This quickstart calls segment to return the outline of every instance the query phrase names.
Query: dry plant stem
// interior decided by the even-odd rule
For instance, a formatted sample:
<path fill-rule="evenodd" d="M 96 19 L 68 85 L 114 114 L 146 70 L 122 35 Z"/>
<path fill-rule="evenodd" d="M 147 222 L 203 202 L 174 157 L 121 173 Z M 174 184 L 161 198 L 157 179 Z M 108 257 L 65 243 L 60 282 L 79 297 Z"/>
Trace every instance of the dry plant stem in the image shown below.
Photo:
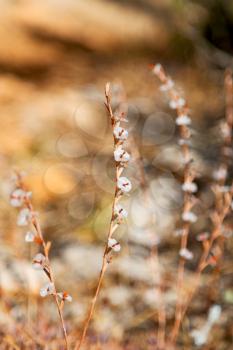
<path fill-rule="evenodd" d="M 190 288 L 190 291 L 185 301 L 184 306 L 182 311 L 181 320 L 182 321 L 193 298 L 193 297 L 197 290 L 199 286 L 201 275 L 204 269 L 209 265 L 208 260 L 210 253 L 214 243 L 221 235 L 222 225 L 226 216 L 228 213 L 230 209 L 230 205 L 232 200 L 233 190 L 233 186 L 231 190 L 229 193 L 225 194 L 224 207 L 223 205 L 222 211 L 219 215 L 219 219 L 218 223 L 213 229 L 211 233 L 210 239 L 203 244 L 204 245 L 202 254 L 194 277 L 194 282 L 192 288 Z"/>
<path fill-rule="evenodd" d="M 86 319 L 84 325 L 80 339 L 75 346 L 75 350 L 80 350 L 84 342 L 89 325 L 90 321 L 92 318 L 95 309 L 96 303 L 101 287 L 102 282 L 107 268 L 109 263 L 110 263 L 108 255 L 109 251 L 108 242 L 112 236 L 114 232 L 114 209 L 116 204 L 118 200 L 118 190 L 117 183 L 122 171 L 116 164 L 115 183 L 115 189 L 114 198 L 112 206 L 112 210 L 110 224 L 107 236 L 102 262 L 102 266 L 94 296 L 91 302 L 91 305 Z M 114 116 L 111 105 L 111 99 L 106 85 L 105 93 L 106 101 L 106 107 L 110 118 L 112 123 L 112 128 L 114 128 Z M 114 144 L 116 144 L 116 141 L 114 137 Z"/>
<path fill-rule="evenodd" d="M 177 298 L 175 314 L 175 320 L 171 335 L 169 341 L 171 347 L 175 345 L 181 322 L 183 305 L 183 291 L 184 283 L 185 261 L 184 257 L 180 257 L 178 269 L 177 294 Z M 181 147 L 182 156 L 185 162 L 183 172 L 184 182 L 193 182 L 194 176 L 190 171 L 190 151 L 188 143 L 184 143 Z M 190 222 L 183 222 L 181 241 L 181 245 L 180 249 L 187 249 L 188 237 L 190 229 Z M 192 195 L 185 191 L 184 198 L 183 212 L 187 212 L 191 209 L 193 205 L 192 200 Z M 155 73 L 161 82 L 161 83 L 165 85 L 169 83 L 170 79 L 166 74 L 163 68 L 161 67 Z M 190 136 L 189 128 L 185 125 L 179 125 L 179 131 L 181 139 L 188 140 Z M 178 101 L 181 97 L 178 93 L 175 88 L 172 87 L 168 89 L 168 94 L 171 101 Z M 186 103 L 182 106 L 175 107 L 178 118 L 184 115 L 188 114 L 188 108 Z"/>
<path fill-rule="evenodd" d="M 46 258 L 47 264 L 47 270 L 44 269 L 44 270 L 50 281 L 53 285 L 54 287 L 54 291 L 53 295 L 57 308 L 63 333 L 65 344 L 66 349 L 68 350 L 69 348 L 68 342 L 67 333 L 64 320 L 61 306 L 59 302 L 59 301 L 55 284 L 55 281 L 49 257 L 49 252 L 51 244 L 50 242 L 46 243 L 43 236 L 41 228 L 40 223 L 36 215 L 33 215 L 35 212 L 32 204 L 30 199 L 29 198 L 25 198 L 24 200 L 25 206 L 29 209 L 32 214 L 33 220 L 32 218 L 32 223 L 41 241 L 41 244 L 43 248 L 44 254 Z M 24 185 L 21 178 L 20 174 L 17 174 L 18 178 L 18 183 L 20 188 L 25 189 Z"/>
<path fill-rule="evenodd" d="M 212 221 L 214 225 L 209 241 L 203 243 L 203 252 L 198 265 L 194 279 L 194 284 L 190 290 L 190 292 L 186 299 L 182 312 L 180 315 L 181 318 L 179 324 L 177 320 L 176 329 L 177 334 L 179 330 L 179 325 L 182 321 L 193 297 L 198 288 L 202 272 L 208 264 L 208 258 L 214 243 L 216 240 L 220 240 L 221 256 L 223 255 L 224 243 L 224 237 L 222 234 L 222 226 L 225 218 L 229 212 L 232 199 L 232 189 L 228 192 L 230 193 L 222 194 L 216 186 L 215 193 L 215 220 Z M 229 69 L 227 69 L 225 75 L 226 108 L 226 125 L 228 126 L 229 132 L 224 138 L 223 152 L 225 147 L 231 148 L 232 142 L 233 111 L 233 86 L 232 71 Z M 222 162 L 221 167 L 228 171 L 228 161 L 226 156 Z M 225 178 L 217 181 L 217 186 L 225 186 Z M 223 154 L 224 157 L 224 151 Z"/>

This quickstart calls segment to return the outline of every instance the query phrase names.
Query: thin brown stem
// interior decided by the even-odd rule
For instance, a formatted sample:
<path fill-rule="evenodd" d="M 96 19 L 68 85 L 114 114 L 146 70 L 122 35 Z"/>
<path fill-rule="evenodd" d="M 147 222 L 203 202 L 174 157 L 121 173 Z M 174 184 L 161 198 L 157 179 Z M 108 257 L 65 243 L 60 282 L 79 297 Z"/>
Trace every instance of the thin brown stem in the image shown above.
<path fill-rule="evenodd" d="M 75 350 L 80 350 L 85 340 L 88 328 L 91 320 L 93 316 L 96 305 L 97 299 L 100 292 L 101 287 L 104 277 L 106 271 L 108 266 L 111 261 L 111 250 L 108 245 L 110 239 L 115 231 L 116 226 L 115 223 L 115 214 L 114 212 L 116 204 L 121 195 L 117 185 L 121 174 L 123 169 L 118 162 L 115 162 L 115 190 L 113 202 L 112 207 L 111 218 L 108 232 L 103 255 L 102 262 L 101 271 L 98 280 L 94 296 L 92 299 L 90 308 L 87 315 L 82 332 L 80 340 L 75 344 Z M 111 105 L 110 89 L 110 85 L 106 83 L 105 93 L 106 101 L 105 105 L 109 116 L 111 120 L 112 130 L 113 131 L 116 124 L 116 119 L 113 112 Z M 114 149 L 118 145 L 118 141 L 113 132 L 114 145 Z"/>
<path fill-rule="evenodd" d="M 188 114 L 189 110 L 187 105 L 176 89 L 173 85 L 171 78 L 166 74 L 163 68 L 158 64 L 153 71 L 159 79 L 168 95 L 170 100 L 170 103 L 175 106 L 176 111 L 179 128 L 179 132 L 182 143 L 181 146 L 181 152 L 183 157 L 184 163 L 183 177 L 184 183 L 190 183 L 194 180 L 194 176 L 191 172 L 191 164 L 189 144 L 190 132 L 186 122 L 182 122 L 182 118 L 185 119 L 189 119 Z M 183 296 L 185 268 L 185 259 L 181 256 L 179 260 L 178 270 L 177 289 L 177 300 L 175 310 L 175 319 L 173 328 L 171 334 L 169 338 L 169 342 L 171 347 L 175 345 L 178 334 L 180 328 L 183 304 Z M 183 221 L 181 241 L 180 245 L 180 249 L 185 251 L 187 248 L 189 232 L 190 232 L 190 222 Z M 191 193 L 185 191 L 183 209 L 183 213 L 189 212 L 193 205 L 192 197 Z M 182 103 L 178 102 L 182 100 Z"/>
<path fill-rule="evenodd" d="M 34 208 L 31 201 L 29 197 L 25 197 L 24 202 L 25 206 L 28 208 L 32 215 L 32 223 L 35 229 L 40 240 L 39 244 L 41 244 L 43 248 L 44 256 L 46 257 L 47 269 L 46 271 L 44 268 L 44 271 L 47 275 L 50 281 L 53 285 L 54 287 L 54 291 L 53 295 L 57 308 L 63 333 L 66 350 L 68 350 L 69 349 L 67 333 L 65 324 L 61 307 L 59 301 L 57 292 L 55 282 L 54 276 L 49 257 L 49 252 L 51 244 L 50 241 L 46 243 L 43 235 L 40 223 L 36 214 L 35 213 Z M 25 190 L 25 187 L 21 177 L 20 173 L 17 173 L 18 187 Z"/>

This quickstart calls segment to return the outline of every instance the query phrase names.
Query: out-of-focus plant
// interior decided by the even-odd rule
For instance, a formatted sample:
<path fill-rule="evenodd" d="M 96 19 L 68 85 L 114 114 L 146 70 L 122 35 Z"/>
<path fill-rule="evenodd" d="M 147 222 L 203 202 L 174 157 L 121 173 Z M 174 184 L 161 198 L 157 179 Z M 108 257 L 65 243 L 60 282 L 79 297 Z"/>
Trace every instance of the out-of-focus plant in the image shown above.
<path fill-rule="evenodd" d="M 36 254 L 32 262 L 34 270 L 42 270 L 48 278 L 49 282 L 40 289 L 40 293 L 41 297 L 45 297 L 51 295 L 53 296 L 56 304 L 64 336 L 65 346 L 67 350 L 69 349 L 67 333 L 63 315 L 63 309 L 65 301 L 72 302 L 72 297 L 66 292 L 57 292 L 54 276 L 49 257 L 49 254 L 51 246 L 51 242 L 46 242 L 43 234 L 37 212 L 34 209 L 31 199 L 32 193 L 27 190 L 22 178 L 24 174 L 17 172 L 14 177 L 15 183 L 15 188 L 11 194 L 10 201 L 12 206 L 20 209 L 17 221 L 17 224 L 22 227 L 28 227 L 29 229 L 25 235 L 25 241 L 29 243 L 35 243 L 41 248 L 41 252 Z"/>
<path fill-rule="evenodd" d="M 210 234 L 205 232 L 198 235 L 197 240 L 202 242 L 203 250 L 191 286 L 187 292 L 185 292 L 184 283 L 185 261 L 193 259 L 193 253 L 187 249 L 188 238 L 191 223 L 196 222 L 198 218 L 191 210 L 193 206 L 197 201 L 193 194 L 197 191 L 197 186 L 194 181 L 195 175 L 191 168 L 192 160 L 190 154 L 190 139 L 191 133 L 189 129 L 191 122 L 188 108 L 184 99 L 176 89 L 172 80 L 165 72 L 162 65 L 158 64 L 153 67 L 153 73 L 158 77 L 162 84 L 160 90 L 167 93 L 169 97 L 169 104 L 170 108 L 175 109 L 177 113 L 176 123 L 179 127 L 180 135 L 179 143 L 183 157 L 184 165 L 182 190 L 184 191 L 184 201 L 182 217 L 183 222 L 183 226 L 180 231 L 181 237 L 181 247 L 179 252 L 180 258 L 178 270 L 177 298 L 176 305 L 174 326 L 167 342 L 169 349 L 175 348 L 181 324 L 183 319 L 195 293 L 199 287 L 201 274 L 206 267 L 211 265 L 213 266 L 217 265 L 223 252 L 224 247 L 223 243 L 225 238 L 223 231 L 224 221 L 229 212 L 232 208 L 233 185 L 226 186 L 226 180 L 228 175 L 229 161 L 232 155 L 232 135 L 233 113 L 233 96 L 232 71 L 226 70 L 225 86 L 226 92 L 226 119 L 222 125 L 223 136 L 222 159 L 221 163 L 213 175 L 215 183 L 211 186 L 215 197 L 215 207 L 211 214 L 212 225 L 213 227 Z"/>

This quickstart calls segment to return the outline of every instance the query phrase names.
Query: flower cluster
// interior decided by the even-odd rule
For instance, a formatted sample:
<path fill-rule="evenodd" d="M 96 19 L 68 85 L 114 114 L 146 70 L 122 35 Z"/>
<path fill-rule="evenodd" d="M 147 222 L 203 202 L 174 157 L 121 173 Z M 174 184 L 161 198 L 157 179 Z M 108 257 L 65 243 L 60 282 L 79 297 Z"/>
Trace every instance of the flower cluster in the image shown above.
<path fill-rule="evenodd" d="M 113 202 L 111 219 L 103 256 L 101 270 L 97 284 L 94 297 L 93 297 L 82 332 L 80 340 L 75 344 L 75 350 L 80 350 L 85 339 L 89 324 L 94 312 L 97 299 L 100 291 L 103 278 L 104 278 L 105 272 L 112 258 L 111 253 L 114 252 L 118 253 L 121 249 L 120 243 L 113 237 L 114 232 L 127 216 L 128 214 L 126 210 L 122 205 L 118 203 L 122 196 L 130 191 L 132 187 L 130 180 L 126 176 L 121 176 L 130 159 L 130 155 L 125 149 L 125 142 L 128 137 L 128 131 L 120 124 L 127 121 L 125 114 L 125 103 L 123 99 L 120 100 L 113 113 L 111 102 L 110 85 L 108 82 L 105 88 L 105 94 L 106 100 L 105 105 L 111 121 L 114 144 L 115 176 L 115 193 Z"/>
<path fill-rule="evenodd" d="M 179 132 L 180 136 L 178 143 L 181 148 L 182 158 L 183 156 L 184 172 L 184 179 L 183 183 L 181 187 L 185 193 L 184 198 L 184 206 L 182 215 L 182 219 L 185 224 L 189 223 L 189 224 L 193 223 L 197 221 L 197 216 L 191 211 L 194 201 L 192 201 L 193 195 L 198 190 L 196 182 L 193 182 L 194 177 L 190 170 L 192 158 L 191 157 L 190 147 L 191 143 L 190 136 L 191 138 L 191 131 L 189 128 L 191 125 L 192 121 L 189 115 L 189 110 L 185 100 L 180 94 L 176 88 L 174 83 L 170 77 L 166 74 L 163 68 L 160 64 L 156 64 L 153 69 L 153 73 L 157 76 L 162 84 L 160 88 L 161 91 L 167 92 L 169 100 L 169 105 L 171 109 L 175 109 L 177 114 L 176 121 L 175 119 L 176 124 L 179 128 Z M 186 248 L 180 250 L 181 257 L 186 257 L 187 260 L 189 255 Z M 185 236 L 187 236 L 189 232 L 189 229 L 183 231 L 183 241 L 187 243 Z"/>
<path fill-rule="evenodd" d="M 126 209 L 120 204 L 118 202 L 122 195 L 127 193 L 131 191 L 132 185 L 129 179 L 125 176 L 121 176 L 123 171 L 126 167 L 130 159 L 130 155 L 125 149 L 125 142 L 128 137 L 128 131 L 120 124 L 127 122 L 127 120 L 125 116 L 125 112 L 121 112 L 121 102 L 113 113 L 110 99 L 110 87 L 107 83 L 105 92 L 106 98 L 106 107 L 108 111 L 111 121 L 113 133 L 114 143 L 114 158 L 116 166 L 116 186 L 115 197 L 113 205 L 113 210 L 112 215 L 111 226 L 108 238 L 108 251 L 120 252 L 121 246 L 112 236 L 115 230 L 123 221 L 128 215 Z"/>
<path fill-rule="evenodd" d="M 16 183 L 15 188 L 10 196 L 10 203 L 12 206 L 20 209 L 17 220 L 17 225 L 28 228 L 25 234 L 25 241 L 28 243 L 35 243 L 39 245 L 43 251 L 43 253 L 37 253 L 33 259 L 32 265 L 35 270 L 40 270 L 44 271 L 49 279 L 49 282 L 45 286 L 41 288 L 40 293 L 41 296 L 44 297 L 48 295 L 55 295 L 55 294 L 63 300 L 71 301 L 73 299 L 66 292 L 58 293 L 56 291 L 53 278 L 50 264 L 48 256 L 49 247 L 46 243 L 43 236 L 38 218 L 38 214 L 34 211 L 31 200 L 32 193 L 25 190 L 21 174 L 17 174 L 16 179 Z M 65 297 L 60 297 L 65 293 Z"/>

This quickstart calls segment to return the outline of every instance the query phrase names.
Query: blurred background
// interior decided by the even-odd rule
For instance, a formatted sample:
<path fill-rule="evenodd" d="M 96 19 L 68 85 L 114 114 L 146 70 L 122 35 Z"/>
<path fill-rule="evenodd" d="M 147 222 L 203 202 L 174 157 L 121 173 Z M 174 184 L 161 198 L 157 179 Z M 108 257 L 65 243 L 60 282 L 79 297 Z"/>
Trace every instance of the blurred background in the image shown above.
<path fill-rule="evenodd" d="M 92 343 L 107 344 L 107 349 L 154 349 L 156 342 L 155 332 L 157 321 L 158 297 L 156 268 L 151 253 L 151 246 L 158 245 L 161 260 L 169 327 L 174 311 L 176 272 L 178 259 L 179 239 L 177 232 L 182 204 L 180 151 L 177 146 L 177 133 L 174 120 L 175 116 L 167 107 L 167 101 L 158 89 L 159 85 L 148 66 L 160 61 L 177 83 L 192 110 L 193 126 L 193 155 L 198 176 L 200 205 L 195 210 L 200 220 L 193 225 L 190 240 L 195 257 L 187 266 L 187 280 L 191 279 L 200 253 L 200 247 L 194 235 L 209 228 L 208 210 L 213 204 L 213 196 L 210 190 L 211 174 L 218 164 L 222 142 L 218 127 L 225 114 L 224 73 L 226 67 L 232 67 L 233 43 L 233 2 L 228 0 L 52 0 L 0 0 L 0 140 L 1 190 L 0 207 L 0 289 L 1 295 L 0 308 L 1 338 L 8 334 L 10 341 L 16 332 L 21 349 L 32 346 L 32 340 L 18 329 L 18 325 L 27 325 L 38 337 L 38 349 L 43 348 L 44 341 L 53 341 L 57 333 L 56 323 L 58 318 L 52 300 L 41 300 L 37 292 L 46 279 L 31 268 L 31 260 L 37 251 L 37 247 L 28 247 L 24 240 L 25 231 L 16 226 L 17 213 L 9 204 L 9 196 L 12 186 L 11 178 L 14 168 L 27 172 L 26 182 L 33 193 L 33 202 L 39 213 L 46 239 L 52 241 L 51 256 L 59 289 L 66 289 L 73 297 L 73 303 L 64 308 L 69 332 L 80 331 L 98 277 L 103 249 L 110 217 L 114 186 L 112 134 L 104 106 L 104 86 L 107 81 L 124 86 L 128 101 L 128 127 L 131 137 L 127 147 L 133 156 L 126 173 L 133 183 L 133 190 L 130 196 L 125 198 L 125 204 L 129 211 L 129 219 L 116 234 L 122 245 L 122 252 L 115 258 L 106 276 L 90 332 Z M 221 304 L 222 312 L 219 324 L 209 338 L 209 349 L 229 349 L 232 338 L 232 317 L 233 290 L 231 285 L 232 269 L 229 257 L 232 229 L 229 224 L 225 264 L 220 281 L 215 279 L 214 274 L 204 274 L 202 287 L 185 320 L 179 343 L 186 349 L 196 348 L 194 340 L 190 335 L 192 330 L 203 326 L 211 304 Z M 150 200 L 145 206 L 145 185 Z M 141 178 L 142 167 L 146 180 Z"/>

